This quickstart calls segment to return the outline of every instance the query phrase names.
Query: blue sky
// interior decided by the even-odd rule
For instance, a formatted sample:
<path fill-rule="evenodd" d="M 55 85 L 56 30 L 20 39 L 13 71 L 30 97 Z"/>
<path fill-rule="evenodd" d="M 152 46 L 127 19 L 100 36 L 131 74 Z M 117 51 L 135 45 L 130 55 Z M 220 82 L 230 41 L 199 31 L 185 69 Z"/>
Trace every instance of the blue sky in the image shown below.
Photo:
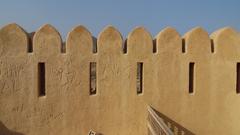
<path fill-rule="evenodd" d="M 176 28 L 182 35 L 195 26 L 200 26 L 206 29 L 210 33 L 222 27 L 229 26 L 236 28 L 235 29 L 240 30 L 240 0 L 164 0 L 87 0 L 1 0 L 0 7 L 0 27 L 1 27 L 9 23 L 15 22 L 24 28 L 28 32 L 34 31 L 44 24 L 49 23 L 56 27 L 62 35 L 64 40 L 69 31 L 75 26 L 80 25 L 80 24 L 86 26 L 92 33 L 95 37 L 106 25 L 113 25 L 121 32 L 124 37 L 136 26 L 144 26 L 154 36 L 166 26 L 171 26 Z"/>

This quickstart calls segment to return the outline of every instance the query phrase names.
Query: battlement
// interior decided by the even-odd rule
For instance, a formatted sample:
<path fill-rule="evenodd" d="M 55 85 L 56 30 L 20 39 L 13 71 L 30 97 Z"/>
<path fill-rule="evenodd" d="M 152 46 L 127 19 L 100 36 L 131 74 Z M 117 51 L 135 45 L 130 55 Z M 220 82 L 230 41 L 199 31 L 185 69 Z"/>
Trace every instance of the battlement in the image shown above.
<path fill-rule="evenodd" d="M 16 24 L 9 24 L 1 28 L 1 42 L 10 42 L 10 40 L 19 40 L 22 45 L 16 45 L 9 43 L 9 47 L 5 47 L 0 51 L 5 52 L 0 56 L 11 55 L 8 53 L 17 54 L 13 56 L 23 55 L 26 53 L 35 53 L 41 55 L 45 51 L 40 49 L 39 42 L 49 36 L 51 37 L 51 41 L 55 43 L 55 46 L 48 46 L 48 49 L 55 47 L 53 51 L 56 53 L 72 53 L 71 42 L 75 42 L 79 41 L 86 42 L 91 46 L 88 48 L 83 48 L 79 48 L 78 47 L 79 51 L 84 50 L 88 51 L 94 54 L 97 54 L 101 51 L 96 48 L 101 48 L 100 42 L 116 41 L 121 42 L 121 48 L 119 48 L 119 52 L 121 50 L 122 54 L 129 55 L 138 55 L 136 54 L 130 54 L 133 49 L 140 52 L 146 49 L 149 51 L 143 53 L 155 54 L 162 53 L 168 50 L 174 51 L 186 55 L 199 55 L 200 58 L 204 54 L 216 54 L 224 53 L 224 51 L 226 56 L 228 52 L 224 49 L 231 51 L 235 50 L 238 46 L 232 45 L 221 45 L 221 41 L 233 40 L 239 40 L 239 33 L 230 27 L 226 27 L 218 30 L 214 32 L 209 36 L 207 32 L 203 28 L 199 27 L 194 28 L 185 34 L 181 37 L 179 33 L 172 27 L 168 27 L 159 32 L 155 38 L 143 27 L 137 27 L 130 32 L 124 42 L 121 34 L 117 29 L 112 26 L 108 26 L 99 33 L 98 38 L 93 37 L 89 31 L 83 26 L 78 26 L 74 28 L 69 32 L 67 36 L 66 43 L 62 41 L 62 38 L 58 31 L 52 26 L 48 24 L 41 26 L 36 32 L 28 33 L 22 28 Z M 141 39 L 149 46 L 143 46 L 146 48 L 142 48 L 142 46 L 137 46 L 132 48 L 131 41 L 138 45 Z M 102 39 L 105 34 L 110 34 L 112 38 Z M 166 43 L 172 44 L 167 46 L 166 47 Z M 199 44 L 194 45 L 196 41 Z M 83 56 L 86 51 L 83 52 Z M 232 55 L 232 51 L 231 53 L 228 55 Z"/>
<path fill-rule="evenodd" d="M 143 27 L 138 27 L 131 31 L 125 40 L 117 29 L 112 26 L 106 26 L 96 39 L 84 26 L 77 26 L 68 33 L 65 43 L 59 33 L 53 26 L 47 24 L 39 28 L 36 32 L 28 33 L 16 24 L 10 24 L 0 28 L 0 122 L 10 129 L 28 135 L 56 134 L 65 135 L 87 134 L 91 130 L 107 135 L 120 134 L 124 135 L 147 134 L 147 106 L 151 105 L 159 111 L 196 134 L 238 134 L 240 130 L 238 126 L 240 122 L 239 108 L 240 100 L 240 33 L 229 27 L 218 30 L 210 35 L 201 27 L 194 28 L 181 37 L 174 28 L 168 27 L 162 30 L 155 38 Z"/>

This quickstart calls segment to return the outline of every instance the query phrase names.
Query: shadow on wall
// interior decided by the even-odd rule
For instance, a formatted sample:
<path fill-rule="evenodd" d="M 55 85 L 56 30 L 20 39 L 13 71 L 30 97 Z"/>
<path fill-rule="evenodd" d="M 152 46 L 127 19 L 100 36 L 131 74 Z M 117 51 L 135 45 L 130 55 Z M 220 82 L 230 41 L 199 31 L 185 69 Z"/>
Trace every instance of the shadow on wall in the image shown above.
<path fill-rule="evenodd" d="M 0 120 L 0 135 L 24 135 L 24 134 L 13 131 L 9 130 Z"/>

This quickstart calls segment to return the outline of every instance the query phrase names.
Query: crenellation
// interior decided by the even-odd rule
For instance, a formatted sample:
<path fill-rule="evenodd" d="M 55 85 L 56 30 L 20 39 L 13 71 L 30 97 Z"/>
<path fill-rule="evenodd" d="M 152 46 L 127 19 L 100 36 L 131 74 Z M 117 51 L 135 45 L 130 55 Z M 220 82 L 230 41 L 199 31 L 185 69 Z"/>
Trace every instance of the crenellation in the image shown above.
<path fill-rule="evenodd" d="M 128 35 L 127 39 L 127 55 L 129 55 L 129 57 L 139 58 L 141 59 L 145 57 L 147 57 L 147 55 L 149 55 L 153 54 L 153 40 L 151 34 L 143 27 L 137 27 L 131 31 Z"/>
<path fill-rule="evenodd" d="M 240 47 L 239 46 L 239 39 L 238 34 L 234 29 L 229 27 L 225 27 L 215 32 L 211 35 L 212 39 L 213 39 L 216 50 L 216 56 L 217 54 L 219 58 L 226 59 L 235 59 L 235 60 L 240 58 L 240 56 L 238 52 Z"/>
<path fill-rule="evenodd" d="M 46 24 L 39 28 L 34 35 L 33 40 L 33 51 L 34 55 L 40 58 L 43 57 L 51 57 L 52 55 L 55 56 L 61 53 L 62 41 L 61 36 L 57 30 L 52 26 L 48 24 Z"/>
<path fill-rule="evenodd" d="M 66 44 L 67 50 L 66 50 L 69 55 L 80 55 L 76 57 L 84 57 L 84 54 L 87 53 L 88 55 L 92 54 L 93 46 L 93 42 L 92 35 L 85 27 L 80 25 L 80 26 L 75 27 L 71 32 L 69 32 L 67 37 Z"/>
<path fill-rule="evenodd" d="M 182 43 L 180 34 L 176 31 L 177 30 L 171 27 L 166 27 L 166 28 L 161 31 L 160 31 L 156 37 L 157 53 L 161 54 L 162 52 L 165 55 L 170 54 L 174 55 L 178 55 L 182 53 L 181 51 L 182 49 Z"/>
<path fill-rule="evenodd" d="M 207 31 L 200 27 L 195 27 L 197 28 L 194 28 L 185 34 L 183 37 L 185 39 L 186 49 L 187 54 L 191 55 L 195 55 L 199 57 L 203 57 L 211 53 L 211 44 L 209 36 Z"/>
<path fill-rule="evenodd" d="M 109 53 L 117 53 L 117 55 L 122 54 L 122 50 L 123 40 L 121 34 L 115 27 L 111 26 L 108 26 L 106 27 L 99 33 L 97 43 L 98 51 L 97 53 L 99 56 L 102 55 Z"/>
<path fill-rule="evenodd" d="M 27 55 L 28 38 L 27 34 L 21 27 L 14 23 L 13 24 L 9 24 L 5 26 L 0 29 L 0 57 L 19 57 Z"/>

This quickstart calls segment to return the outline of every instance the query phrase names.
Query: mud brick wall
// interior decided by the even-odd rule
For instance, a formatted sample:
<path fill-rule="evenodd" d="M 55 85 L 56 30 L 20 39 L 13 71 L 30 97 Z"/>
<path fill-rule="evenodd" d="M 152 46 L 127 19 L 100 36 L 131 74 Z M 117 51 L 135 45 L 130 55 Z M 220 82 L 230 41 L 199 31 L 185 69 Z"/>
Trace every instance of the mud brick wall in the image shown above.
<path fill-rule="evenodd" d="M 58 31 L 52 25 L 44 25 L 32 34 L 27 33 L 19 26 L 15 24 L 10 24 L 0 28 L 0 133 L 6 135 L 13 132 L 25 135 L 85 135 L 91 130 L 107 135 L 147 135 L 147 106 L 149 105 L 197 135 L 238 135 L 240 131 L 240 63 L 240 34 L 231 28 L 223 28 L 210 35 L 203 29 L 199 27 L 194 28 L 181 37 L 175 29 L 168 27 L 161 31 L 154 39 L 144 27 L 137 27 L 129 33 L 125 41 L 114 26 L 107 26 L 95 39 L 85 27 L 77 26 L 70 31 L 64 44 Z"/>

